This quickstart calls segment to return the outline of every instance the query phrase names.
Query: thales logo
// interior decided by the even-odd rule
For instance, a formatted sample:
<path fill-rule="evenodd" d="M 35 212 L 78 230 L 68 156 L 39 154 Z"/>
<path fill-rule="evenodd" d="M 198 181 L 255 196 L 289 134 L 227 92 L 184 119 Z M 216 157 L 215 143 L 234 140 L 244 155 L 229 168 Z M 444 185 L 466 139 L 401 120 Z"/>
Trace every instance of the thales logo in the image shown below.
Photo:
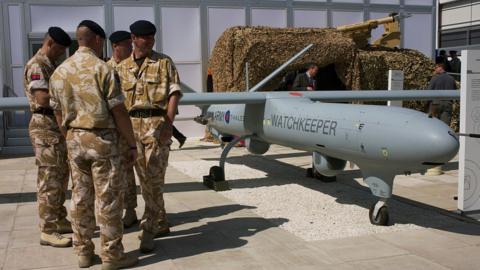
<path fill-rule="evenodd" d="M 230 111 L 228 110 L 225 114 L 224 119 L 227 124 L 229 124 L 230 120 Z"/>

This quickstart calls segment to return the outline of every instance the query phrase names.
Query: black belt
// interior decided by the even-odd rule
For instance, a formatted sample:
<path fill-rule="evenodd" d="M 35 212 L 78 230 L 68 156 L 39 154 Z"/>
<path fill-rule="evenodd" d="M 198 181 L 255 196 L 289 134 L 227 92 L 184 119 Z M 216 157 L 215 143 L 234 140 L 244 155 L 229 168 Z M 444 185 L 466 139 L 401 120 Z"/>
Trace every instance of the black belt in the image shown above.
<path fill-rule="evenodd" d="M 135 118 L 147 118 L 157 116 L 162 116 L 166 115 L 166 111 L 161 109 L 136 109 L 129 112 L 129 116 Z"/>
<path fill-rule="evenodd" d="M 49 108 L 45 108 L 41 107 L 37 109 L 32 113 L 36 114 L 40 114 L 48 116 L 54 116 L 54 112 L 53 109 Z"/>

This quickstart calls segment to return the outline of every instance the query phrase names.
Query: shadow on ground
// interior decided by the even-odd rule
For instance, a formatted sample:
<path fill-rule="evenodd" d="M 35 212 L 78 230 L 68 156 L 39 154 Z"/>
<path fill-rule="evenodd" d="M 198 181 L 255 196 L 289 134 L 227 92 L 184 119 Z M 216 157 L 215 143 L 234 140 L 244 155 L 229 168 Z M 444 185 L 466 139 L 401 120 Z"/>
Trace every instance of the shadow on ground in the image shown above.
<path fill-rule="evenodd" d="M 202 219 L 222 217 L 242 210 L 256 208 L 251 206 L 233 204 L 228 205 L 209 207 L 196 210 L 178 213 L 168 214 L 169 221 L 174 225 L 172 233 L 168 237 L 160 238 L 155 240 L 156 248 L 152 253 L 141 259 L 137 267 L 145 266 L 166 260 L 184 258 L 206 253 L 211 252 L 227 250 L 244 246 L 249 242 L 248 238 L 258 233 L 279 226 L 289 220 L 281 218 L 266 219 L 258 217 L 238 217 L 234 216 L 224 219 L 211 221 L 196 227 L 178 230 L 174 228 L 178 225 L 197 222 Z M 143 256 L 137 249 L 130 252 L 136 256 Z"/>

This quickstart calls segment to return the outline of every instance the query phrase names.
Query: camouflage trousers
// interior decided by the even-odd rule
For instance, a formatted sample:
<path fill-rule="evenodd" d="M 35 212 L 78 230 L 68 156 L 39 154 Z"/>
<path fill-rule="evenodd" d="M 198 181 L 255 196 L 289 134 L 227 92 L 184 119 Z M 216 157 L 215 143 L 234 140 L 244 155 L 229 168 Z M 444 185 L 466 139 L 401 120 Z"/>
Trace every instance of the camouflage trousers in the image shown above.
<path fill-rule="evenodd" d="M 69 171 L 67 161 L 67 151 L 65 141 L 59 130 L 55 120 L 53 117 L 37 114 L 33 114 L 29 126 L 29 133 L 34 151 L 38 168 L 37 185 L 37 199 L 40 222 L 39 226 L 41 232 L 48 233 L 54 233 L 57 229 L 57 222 L 66 218 L 67 212 L 64 206 L 69 176 Z"/>
<path fill-rule="evenodd" d="M 140 226 L 141 229 L 155 234 L 159 228 L 159 224 L 166 226 L 167 222 L 163 195 L 166 169 L 168 165 L 168 160 L 170 148 L 171 140 L 167 142 L 161 142 L 159 138 L 162 129 L 172 127 L 166 125 L 162 117 L 152 117 L 148 118 L 131 118 L 138 149 L 138 158 L 135 167 L 140 182 L 142 195 L 145 201 L 145 209 Z"/>
<path fill-rule="evenodd" d="M 124 209 L 135 209 L 137 206 L 137 196 L 136 189 L 135 176 L 133 167 L 125 166 L 129 161 L 128 160 L 129 147 L 128 144 L 124 138 L 120 137 L 120 150 L 122 154 L 121 157 L 122 158 L 121 163 L 125 170 L 124 175 L 126 179 L 127 187 L 125 192 L 124 201 Z"/>
<path fill-rule="evenodd" d="M 101 254 L 102 261 L 118 260 L 124 256 L 122 242 L 123 232 L 122 215 L 123 209 L 124 191 L 126 187 L 125 179 L 122 173 L 122 167 L 119 148 L 119 136 L 116 130 L 106 129 L 85 130 L 81 129 L 69 129 L 67 135 L 67 145 L 73 183 L 71 212 L 73 235 L 73 245 L 77 255 L 93 255 L 94 247 L 92 240 L 95 228 L 95 208 L 97 212 L 97 221 L 100 228 Z"/>

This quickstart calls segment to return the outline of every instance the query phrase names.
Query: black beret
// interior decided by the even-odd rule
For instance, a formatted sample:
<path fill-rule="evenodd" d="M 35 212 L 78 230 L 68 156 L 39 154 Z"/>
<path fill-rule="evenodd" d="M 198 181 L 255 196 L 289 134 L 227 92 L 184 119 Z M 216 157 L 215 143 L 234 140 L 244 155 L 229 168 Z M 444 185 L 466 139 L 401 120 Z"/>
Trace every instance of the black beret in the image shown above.
<path fill-rule="evenodd" d="M 83 20 L 78 26 L 77 28 L 84 26 L 88 28 L 94 33 L 99 36 L 105 39 L 106 37 L 106 35 L 102 27 L 93 21 L 89 20 Z"/>
<path fill-rule="evenodd" d="M 125 31 L 114 31 L 109 37 L 110 42 L 113 44 L 126 40 L 131 39 L 131 35 L 129 32 Z"/>
<path fill-rule="evenodd" d="M 144 36 L 153 35 L 156 33 L 156 29 L 155 25 L 148 21 L 144 20 L 139 20 L 130 25 L 130 29 L 131 33 L 137 36 Z"/>
<path fill-rule="evenodd" d="M 57 27 L 53 26 L 55 27 L 50 27 L 48 30 L 48 34 L 54 41 L 55 42 L 63 46 L 68 47 L 71 45 L 72 41 L 70 37 L 64 30 L 59 27 Z"/>

